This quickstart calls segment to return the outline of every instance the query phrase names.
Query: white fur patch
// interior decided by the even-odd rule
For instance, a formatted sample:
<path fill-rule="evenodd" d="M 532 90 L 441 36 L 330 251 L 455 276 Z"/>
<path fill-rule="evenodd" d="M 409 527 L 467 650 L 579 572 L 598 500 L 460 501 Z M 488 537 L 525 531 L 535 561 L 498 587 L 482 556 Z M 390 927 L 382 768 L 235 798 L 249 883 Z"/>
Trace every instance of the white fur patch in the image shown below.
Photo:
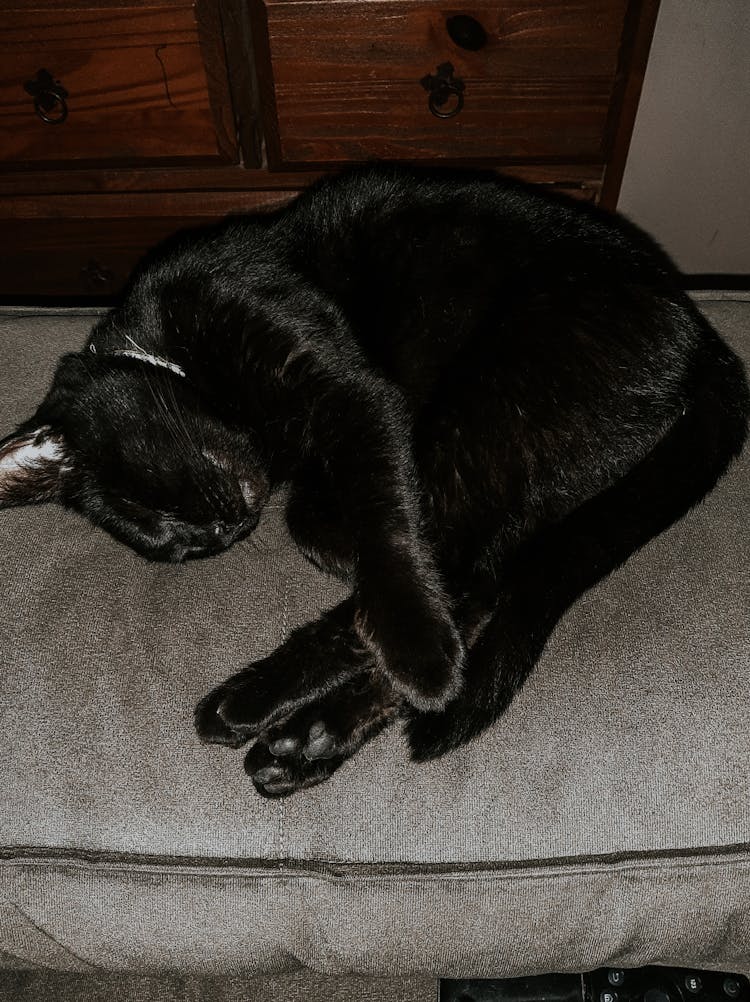
<path fill-rule="evenodd" d="M 19 468 L 28 469 L 33 469 L 43 463 L 48 462 L 58 462 L 63 459 L 64 451 L 60 443 L 52 439 L 46 439 L 37 444 L 30 442 L 24 444 L 0 456 L 0 472 L 8 473 Z"/>

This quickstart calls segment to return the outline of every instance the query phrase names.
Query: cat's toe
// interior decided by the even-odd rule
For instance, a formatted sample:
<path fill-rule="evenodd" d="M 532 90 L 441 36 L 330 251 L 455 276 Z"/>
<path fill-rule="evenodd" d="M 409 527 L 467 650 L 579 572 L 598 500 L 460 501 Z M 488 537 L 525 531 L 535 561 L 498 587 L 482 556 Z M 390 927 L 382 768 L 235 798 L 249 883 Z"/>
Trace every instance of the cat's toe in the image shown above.
<path fill-rule="evenodd" d="M 299 752 L 301 743 L 296 737 L 290 736 L 286 736 L 270 742 L 268 746 L 271 754 L 277 757 L 282 757 L 294 755 Z"/>
<path fill-rule="evenodd" d="M 245 759 L 245 771 L 250 777 L 257 792 L 262 796 L 269 799 L 278 799 L 323 782 L 337 769 L 344 759 L 340 758 L 336 761 L 332 759 L 311 761 L 300 754 L 277 758 L 266 743 L 262 741 L 250 748 Z"/>
<path fill-rule="evenodd" d="M 272 764 L 260 768 L 251 774 L 255 783 L 267 787 L 271 787 L 286 778 L 287 771 L 283 766 Z"/>
<path fill-rule="evenodd" d="M 195 728 L 201 741 L 205 743 L 213 743 L 225 745 L 234 748 L 238 748 L 248 740 L 247 736 L 227 723 L 220 713 L 220 709 L 227 695 L 225 686 L 220 686 L 209 693 L 199 702 L 194 712 L 194 718 Z"/>
<path fill-rule="evenodd" d="M 310 761 L 333 758 L 337 755 L 345 755 L 349 750 L 328 731 L 323 721 L 316 721 L 310 727 L 307 740 L 302 750 L 303 756 Z"/>
<path fill-rule="evenodd" d="M 283 763 L 275 758 L 265 745 L 256 745 L 251 748 L 246 757 L 244 767 L 256 790 L 261 795 L 272 800 L 289 795 L 298 789 L 295 783 L 287 762 Z"/>

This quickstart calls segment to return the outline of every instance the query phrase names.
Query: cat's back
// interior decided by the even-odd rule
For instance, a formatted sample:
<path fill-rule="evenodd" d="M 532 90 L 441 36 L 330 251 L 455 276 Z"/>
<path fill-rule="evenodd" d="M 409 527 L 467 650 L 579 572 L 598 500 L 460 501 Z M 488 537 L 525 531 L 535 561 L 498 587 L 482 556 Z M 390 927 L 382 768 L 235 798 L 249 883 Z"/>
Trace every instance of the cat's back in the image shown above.
<path fill-rule="evenodd" d="M 486 172 L 409 169 L 385 166 L 353 170 L 320 184 L 297 200 L 285 223 L 297 244 L 298 266 L 342 306 L 355 335 L 373 360 L 400 381 L 419 376 L 420 384 L 430 384 L 443 368 L 467 355 L 501 362 L 522 349 L 531 316 L 533 320 L 535 351 L 548 319 L 551 338 L 563 322 L 572 328 L 582 326 L 602 344 L 621 335 L 630 316 L 639 320 L 628 335 L 630 343 L 640 329 L 645 343 L 665 330 L 663 323 L 649 333 L 644 318 L 664 300 L 680 300 L 677 272 L 655 244 L 629 223 L 598 210 Z M 622 317 L 623 323 L 611 324 L 613 314 Z"/>
<path fill-rule="evenodd" d="M 292 207 L 291 215 L 305 237 L 313 237 L 319 250 L 324 250 L 329 243 L 338 248 L 357 246 L 361 252 L 364 240 L 395 247 L 397 235 L 418 238 L 428 233 L 435 236 L 434 256 L 447 250 L 460 254 L 461 247 L 489 240 L 497 248 L 508 246 L 508 262 L 515 261 L 519 269 L 525 262 L 518 255 L 523 247 L 538 254 L 565 245 L 568 252 L 586 254 L 593 248 L 625 251 L 631 259 L 634 252 L 663 258 L 652 240 L 622 219 L 584 202 L 489 171 L 457 169 L 370 165 L 324 180 L 302 195 Z M 399 245 L 404 254 L 414 251 L 413 245 Z M 464 238 L 451 244 L 451 234 Z"/>

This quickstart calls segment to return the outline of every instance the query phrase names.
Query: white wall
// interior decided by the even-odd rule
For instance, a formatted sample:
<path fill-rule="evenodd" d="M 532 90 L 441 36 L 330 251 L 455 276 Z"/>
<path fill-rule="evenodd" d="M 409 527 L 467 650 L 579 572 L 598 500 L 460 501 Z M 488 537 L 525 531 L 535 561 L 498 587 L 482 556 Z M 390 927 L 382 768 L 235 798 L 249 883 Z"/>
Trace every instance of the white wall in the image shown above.
<path fill-rule="evenodd" d="M 721 272 L 750 274 L 750 0 L 662 0 L 625 173 L 618 208 L 653 235 L 688 273 Z"/>

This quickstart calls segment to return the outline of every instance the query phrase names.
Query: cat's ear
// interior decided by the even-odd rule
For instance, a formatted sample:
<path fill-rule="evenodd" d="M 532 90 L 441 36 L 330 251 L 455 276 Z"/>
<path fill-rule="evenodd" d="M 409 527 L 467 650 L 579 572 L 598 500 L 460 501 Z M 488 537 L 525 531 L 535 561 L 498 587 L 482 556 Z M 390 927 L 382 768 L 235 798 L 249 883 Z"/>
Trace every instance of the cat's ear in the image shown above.
<path fill-rule="evenodd" d="M 27 430 L 23 430 L 0 441 L 0 508 L 57 500 L 59 494 L 60 477 L 63 471 L 69 469 L 68 451 L 62 436 L 46 425 Z"/>

